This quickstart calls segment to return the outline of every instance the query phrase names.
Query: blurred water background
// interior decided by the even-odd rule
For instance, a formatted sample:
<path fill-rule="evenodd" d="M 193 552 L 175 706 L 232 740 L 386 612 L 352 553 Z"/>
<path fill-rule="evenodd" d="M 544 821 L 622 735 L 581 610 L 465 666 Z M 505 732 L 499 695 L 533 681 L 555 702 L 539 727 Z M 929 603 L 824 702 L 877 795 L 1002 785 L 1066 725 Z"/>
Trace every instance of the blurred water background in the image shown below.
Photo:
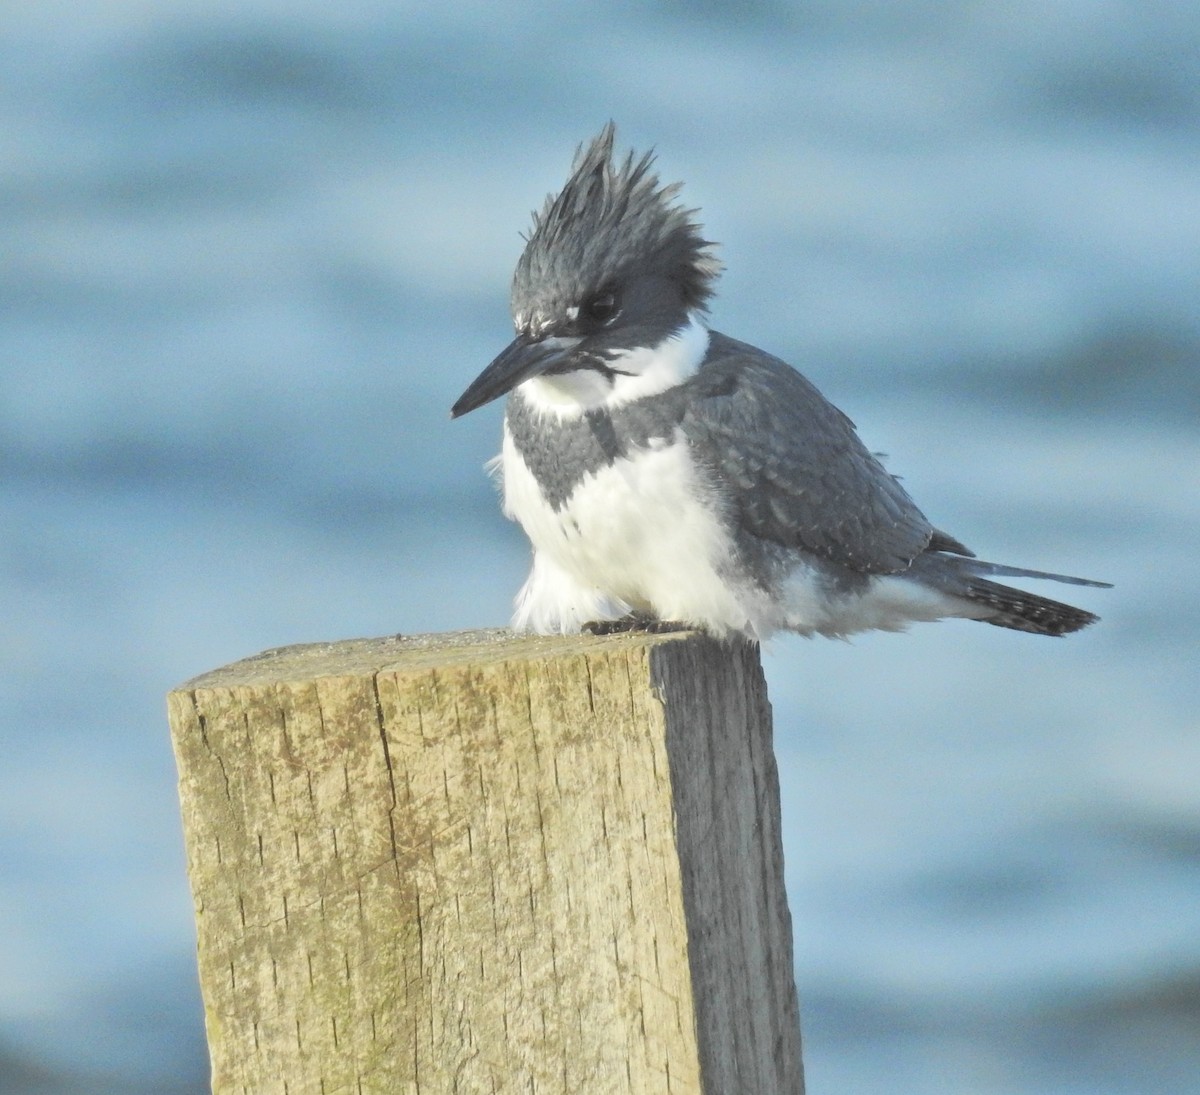
<path fill-rule="evenodd" d="M 1115 581 L 1115 591 L 1064 590 L 1105 617 L 1099 628 L 1056 642 L 958 621 L 846 644 L 781 638 L 768 649 L 810 1095 L 1167 1095 L 1200 1091 L 1200 641 L 1194 559 L 1200 536 L 1200 8 L 1151 0 L 984 4 L 907 0 L 571 3 L 45 0 L 0 9 L 0 1092 L 191 1095 L 206 1090 L 207 1064 L 163 692 L 192 675 L 262 649 L 300 641 L 502 624 L 529 560 L 520 532 L 503 521 L 480 466 L 498 445 L 498 406 L 450 424 L 448 405 L 510 337 L 506 287 L 530 210 L 564 180 L 573 148 L 614 117 L 623 145 L 658 146 L 663 176 L 682 180 L 728 265 L 712 324 L 787 357 L 848 412 L 933 519 L 988 558 Z"/>

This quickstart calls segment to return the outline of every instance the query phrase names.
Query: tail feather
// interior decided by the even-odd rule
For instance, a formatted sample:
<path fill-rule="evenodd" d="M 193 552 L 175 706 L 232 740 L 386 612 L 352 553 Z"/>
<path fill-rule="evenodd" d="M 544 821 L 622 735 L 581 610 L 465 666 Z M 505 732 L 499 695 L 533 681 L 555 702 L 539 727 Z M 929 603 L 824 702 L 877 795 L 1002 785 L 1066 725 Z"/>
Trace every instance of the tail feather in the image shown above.
<path fill-rule="evenodd" d="M 1049 580 L 1080 586 L 1111 588 L 1110 583 L 998 564 L 930 551 L 916 561 L 926 581 L 947 592 L 989 610 L 987 614 L 972 617 L 993 625 L 1035 634 L 1059 636 L 1077 631 L 1097 621 L 1099 617 L 1085 610 L 990 580 L 987 576 L 1022 577 Z"/>
<path fill-rule="evenodd" d="M 1092 613 L 1067 604 L 981 578 L 971 578 L 963 595 L 973 603 L 985 605 L 995 610 L 994 614 L 984 618 L 982 622 L 1029 633 L 1062 636 L 1079 630 L 1097 621 L 1099 617 Z M 1104 584 L 1087 582 L 1082 584 Z"/>

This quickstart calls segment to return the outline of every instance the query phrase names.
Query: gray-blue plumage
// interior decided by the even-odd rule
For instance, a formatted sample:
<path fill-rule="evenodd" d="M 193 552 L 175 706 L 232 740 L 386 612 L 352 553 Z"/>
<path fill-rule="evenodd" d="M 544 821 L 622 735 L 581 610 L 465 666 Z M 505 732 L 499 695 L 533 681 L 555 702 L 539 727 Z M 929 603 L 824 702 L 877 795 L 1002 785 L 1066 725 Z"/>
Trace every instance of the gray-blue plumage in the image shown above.
<path fill-rule="evenodd" d="M 1036 633 L 1065 634 L 1095 620 L 1089 612 L 991 582 L 989 576 L 1030 576 L 1091 585 L 1103 584 L 981 562 L 958 541 L 934 528 L 897 481 L 862 444 L 853 424 L 792 367 L 763 351 L 705 328 L 702 319 L 719 266 L 690 211 L 674 204 L 678 187 L 658 187 L 649 156 L 613 162 L 611 124 L 577 157 L 570 180 L 539 214 L 513 278 L 513 309 L 518 337 L 464 393 L 452 412 L 460 415 L 510 390 L 502 462 L 506 511 L 522 523 L 535 545 L 534 571 L 520 598 L 516 623 L 541 630 L 573 630 L 590 619 L 628 612 L 761 637 L 778 628 L 831 634 L 957 615 Z"/>

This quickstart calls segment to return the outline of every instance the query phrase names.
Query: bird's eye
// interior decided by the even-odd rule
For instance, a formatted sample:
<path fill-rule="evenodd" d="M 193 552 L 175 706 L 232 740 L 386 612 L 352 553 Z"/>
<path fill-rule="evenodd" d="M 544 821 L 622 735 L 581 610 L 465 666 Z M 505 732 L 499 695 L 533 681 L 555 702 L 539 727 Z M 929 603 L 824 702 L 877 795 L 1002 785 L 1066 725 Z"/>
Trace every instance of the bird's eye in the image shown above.
<path fill-rule="evenodd" d="M 606 323 L 615 317 L 619 310 L 618 302 L 615 294 L 611 291 L 602 291 L 585 301 L 582 310 L 583 314 L 587 319 L 597 323 Z"/>

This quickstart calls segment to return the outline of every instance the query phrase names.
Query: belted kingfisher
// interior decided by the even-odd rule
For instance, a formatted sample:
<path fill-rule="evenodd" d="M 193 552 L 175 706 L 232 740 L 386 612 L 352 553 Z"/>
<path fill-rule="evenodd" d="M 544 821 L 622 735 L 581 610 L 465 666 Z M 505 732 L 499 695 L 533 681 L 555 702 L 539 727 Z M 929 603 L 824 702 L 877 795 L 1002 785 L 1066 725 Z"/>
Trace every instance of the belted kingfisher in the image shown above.
<path fill-rule="evenodd" d="M 933 527 L 896 479 L 860 441 L 854 424 L 794 368 L 762 350 L 709 329 L 704 320 L 720 266 L 692 211 L 677 204 L 680 184 L 659 186 L 651 154 L 615 161 L 611 121 L 587 147 L 578 150 L 566 185 L 536 213 L 511 285 L 516 338 L 466 390 L 450 412 L 456 418 L 508 393 L 501 453 L 490 466 L 502 476 L 503 510 L 523 527 L 533 545 L 532 570 L 515 603 L 514 629 L 545 633 L 675 624 L 762 640 L 778 630 L 838 637 L 869 629 L 901 630 L 911 622 L 960 616 L 1035 634 L 1063 635 L 1097 620 L 1087 611 L 994 582 L 994 576 L 1037 578 L 1093 587 L 1106 583 L 983 562 L 953 537 Z"/>

